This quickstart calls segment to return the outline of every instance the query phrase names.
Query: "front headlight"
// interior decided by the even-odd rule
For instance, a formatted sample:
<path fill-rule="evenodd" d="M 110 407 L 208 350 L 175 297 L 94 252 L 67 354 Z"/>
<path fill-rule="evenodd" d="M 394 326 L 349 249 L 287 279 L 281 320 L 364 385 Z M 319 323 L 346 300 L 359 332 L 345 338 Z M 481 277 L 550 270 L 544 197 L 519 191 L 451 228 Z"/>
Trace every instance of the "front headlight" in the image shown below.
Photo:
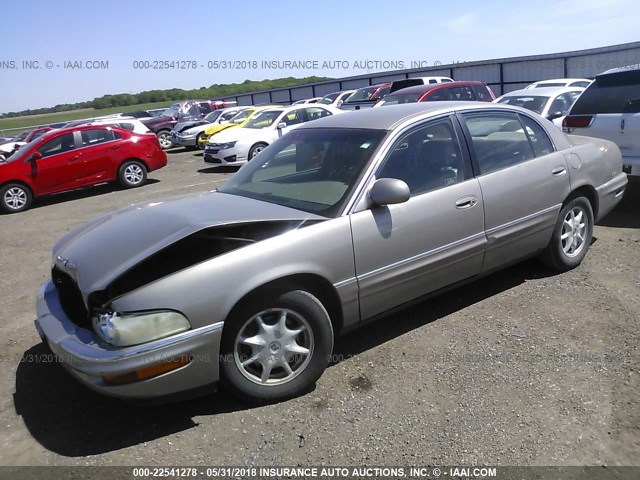
<path fill-rule="evenodd" d="M 221 150 L 233 148 L 236 145 L 237 141 L 232 141 L 234 142 L 229 142 L 221 144 L 219 144 L 219 147 Z"/>
<path fill-rule="evenodd" d="M 100 338 L 112 345 L 119 347 L 130 346 L 145 343 L 167 337 L 190 329 L 191 327 L 186 317 L 176 311 L 151 311 L 149 312 L 111 312 L 94 316 L 92 320 L 94 330 Z"/>

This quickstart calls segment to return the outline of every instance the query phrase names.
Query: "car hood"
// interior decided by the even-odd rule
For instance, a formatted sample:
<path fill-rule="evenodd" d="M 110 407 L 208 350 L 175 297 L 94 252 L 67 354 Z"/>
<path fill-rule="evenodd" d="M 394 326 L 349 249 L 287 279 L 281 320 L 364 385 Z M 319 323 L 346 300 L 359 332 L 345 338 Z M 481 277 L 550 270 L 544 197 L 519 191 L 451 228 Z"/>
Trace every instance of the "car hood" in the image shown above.
<path fill-rule="evenodd" d="M 76 281 L 85 300 L 91 292 L 105 289 L 111 282 L 149 256 L 185 237 L 206 228 L 232 224 L 264 221 L 323 220 L 323 217 L 294 209 L 243 197 L 216 192 L 209 192 L 201 195 L 165 200 L 149 201 L 132 205 L 118 211 L 104 215 L 70 232 L 56 243 L 53 250 L 53 261 L 56 266 L 67 273 Z"/>
<path fill-rule="evenodd" d="M 191 121 L 185 121 L 179 122 L 174 126 L 174 130 L 177 132 L 181 132 L 187 129 L 206 124 L 207 123 L 201 120 L 193 120 Z"/>
<path fill-rule="evenodd" d="M 211 138 L 210 143 L 222 143 L 242 140 L 262 135 L 268 130 L 264 129 L 256 129 L 240 127 L 239 128 L 235 128 L 221 131 Z"/>
<path fill-rule="evenodd" d="M 172 117 L 168 116 L 156 116 L 158 117 L 153 117 L 146 119 L 141 120 L 146 126 L 155 125 L 167 122 L 172 122 L 176 120 Z"/>

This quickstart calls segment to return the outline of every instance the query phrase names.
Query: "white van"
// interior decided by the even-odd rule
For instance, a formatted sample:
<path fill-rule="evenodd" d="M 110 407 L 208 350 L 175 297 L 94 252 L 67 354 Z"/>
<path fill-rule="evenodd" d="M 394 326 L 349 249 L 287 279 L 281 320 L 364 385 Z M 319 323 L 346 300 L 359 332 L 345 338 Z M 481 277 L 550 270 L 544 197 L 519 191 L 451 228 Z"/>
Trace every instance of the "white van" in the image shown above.
<path fill-rule="evenodd" d="M 400 89 L 413 86 L 430 84 L 441 83 L 453 82 L 453 78 L 445 77 L 434 76 L 432 77 L 414 77 L 396 81 L 392 82 L 389 93 L 392 93 Z"/>
<path fill-rule="evenodd" d="M 616 143 L 620 149 L 623 157 L 623 172 L 633 176 L 640 176 L 640 65 L 611 69 L 599 75 L 594 81 L 578 98 L 563 121 L 563 130 L 567 133 L 575 135 L 582 135 L 610 140 Z"/>

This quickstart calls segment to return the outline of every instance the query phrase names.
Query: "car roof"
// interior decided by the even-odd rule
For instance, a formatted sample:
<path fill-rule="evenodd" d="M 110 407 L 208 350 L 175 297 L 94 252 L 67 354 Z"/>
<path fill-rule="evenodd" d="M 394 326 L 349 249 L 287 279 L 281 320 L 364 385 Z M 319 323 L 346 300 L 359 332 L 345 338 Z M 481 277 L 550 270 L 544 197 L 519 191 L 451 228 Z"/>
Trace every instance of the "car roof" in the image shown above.
<path fill-rule="evenodd" d="M 506 105 L 485 102 L 467 101 L 435 101 L 433 102 L 423 102 L 388 106 L 384 108 L 372 108 L 353 111 L 347 111 L 338 115 L 333 115 L 302 124 L 297 128 L 354 128 L 392 130 L 403 122 L 415 117 L 428 116 L 460 110 L 485 109 L 505 109 L 518 112 L 526 111 L 520 108 Z"/>
<path fill-rule="evenodd" d="M 566 82 L 566 83 L 578 81 L 591 81 L 590 79 L 586 78 L 558 78 L 554 79 L 547 79 L 534 82 L 531 84 L 539 85 L 537 84 L 552 83 Z"/>
<path fill-rule="evenodd" d="M 583 87 L 539 87 L 541 88 L 529 89 L 522 89 L 506 93 L 501 97 L 507 97 L 524 95 L 529 96 L 553 96 L 561 93 L 574 92 L 581 92 L 586 89 Z"/>
<path fill-rule="evenodd" d="M 430 90 L 437 89 L 449 88 L 459 86 L 485 86 L 484 82 L 474 81 L 455 81 L 453 82 L 440 83 L 436 83 L 417 85 L 407 87 L 397 90 L 389 95 L 395 95 L 400 93 L 405 94 L 410 94 L 425 93 Z"/>
<path fill-rule="evenodd" d="M 599 76 L 605 75 L 614 74 L 631 71 L 636 71 L 640 70 L 640 64 L 634 64 L 636 65 L 631 65 L 622 67 L 614 68 L 606 71 L 598 75 Z"/>

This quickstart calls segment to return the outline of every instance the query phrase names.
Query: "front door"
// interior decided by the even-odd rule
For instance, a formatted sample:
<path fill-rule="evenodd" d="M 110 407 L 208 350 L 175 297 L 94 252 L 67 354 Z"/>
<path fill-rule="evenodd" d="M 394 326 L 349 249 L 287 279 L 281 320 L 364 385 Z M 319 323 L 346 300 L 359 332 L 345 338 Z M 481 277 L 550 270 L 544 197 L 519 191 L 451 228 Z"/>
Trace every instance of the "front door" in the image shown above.
<path fill-rule="evenodd" d="M 405 181 L 410 188 L 411 198 L 406 203 L 365 209 L 351 215 L 356 271 L 359 288 L 361 315 L 364 319 L 453 283 L 478 274 L 481 270 L 485 244 L 483 202 L 479 183 L 472 175 L 467 152 L 461 148 L 459 140 L 461 132 L 451 118 L 445 117 L 420 124 L 402 135 L 393 145 L 376 173 L 376 178 L 395 178 Z"/>

